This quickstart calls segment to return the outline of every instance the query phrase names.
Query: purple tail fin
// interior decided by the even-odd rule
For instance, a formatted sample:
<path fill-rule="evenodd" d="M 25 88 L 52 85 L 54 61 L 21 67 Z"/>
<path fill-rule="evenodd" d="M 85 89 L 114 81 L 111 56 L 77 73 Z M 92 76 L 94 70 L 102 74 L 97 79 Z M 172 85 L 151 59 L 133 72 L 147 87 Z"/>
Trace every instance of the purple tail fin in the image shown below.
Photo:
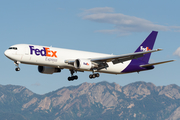
<path fill-rule="evenodd" d="M 158 32 L 156 31 L 152 31 L 149 35 L 137 49 L 135 52 L 140 52 L 145 51 L 152 50 L 157 36 Z M 137 59 L 143 61 L 147 63 L 148 63 L 151 53 L 147 54 L 146 54 L 142 57 Z"/>

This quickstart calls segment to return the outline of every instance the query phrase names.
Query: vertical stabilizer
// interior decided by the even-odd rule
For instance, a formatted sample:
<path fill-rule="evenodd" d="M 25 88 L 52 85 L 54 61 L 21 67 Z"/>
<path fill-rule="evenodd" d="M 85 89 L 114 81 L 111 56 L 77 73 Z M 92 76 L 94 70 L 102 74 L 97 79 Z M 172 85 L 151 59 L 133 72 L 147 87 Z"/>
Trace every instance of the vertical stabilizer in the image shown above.
<path fill-rule="evenodd" d="M 135 52 L 140 52 L 145 51 L 152 50 L 157 36 L 158 32 L 156 31 L 152 31 L 149 35 L 137 49 Z M 142 57 L 137 59 L 143 61 L 148 63 L 148 62 L 150 58 L 151 53 L 147 54 L 146 54 Z"/>

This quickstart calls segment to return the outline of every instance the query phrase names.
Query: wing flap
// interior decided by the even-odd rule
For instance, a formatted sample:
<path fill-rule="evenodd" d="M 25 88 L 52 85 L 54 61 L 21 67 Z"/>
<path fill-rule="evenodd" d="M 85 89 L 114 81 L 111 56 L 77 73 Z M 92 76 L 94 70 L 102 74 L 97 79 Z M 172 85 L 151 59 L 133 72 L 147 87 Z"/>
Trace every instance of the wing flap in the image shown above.
<path fill-rule="evenodd" d="M 112 60 L 112 62 L 113 64 L 122 63 L 129 60 L 136 59 L 143 56 L 143 54 L 140 55 L 132 56 L 130 56 L 126 57 Z"/>

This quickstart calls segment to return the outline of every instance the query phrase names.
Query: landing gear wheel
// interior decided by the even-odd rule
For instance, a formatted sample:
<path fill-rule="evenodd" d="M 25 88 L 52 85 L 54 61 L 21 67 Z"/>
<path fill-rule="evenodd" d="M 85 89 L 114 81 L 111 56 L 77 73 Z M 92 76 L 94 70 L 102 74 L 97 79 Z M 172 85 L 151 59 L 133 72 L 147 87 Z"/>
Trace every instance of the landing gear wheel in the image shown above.
<path fill-rule="evenodd" d="M 93 73 L 92 78 L 95 78 L 97 76 L 94 74 Z"/>
<path fill-rule="evenodd" d="M 73 78 L 72 77 L 68 77 L 68 81 L 73 81 Z"/>
<path fill-rule="evenodd" d="M 73 76 L 73 77 L 76 81 L 78 78 L 78 76 Z"/>
<path fill-rule="evenodd" d="M 17 71 L 20 71 L 20 68 L 18 67 L 14 69 Z"/>
<path fill-rule="evenodd" d="M 90 73 L 89 78 L 92 79 L 92 74 L 91 75 Z"/>
<path fill-rule="evenodd" d="M 68 81 L 71 81 L 79 79 L 78 78 L 78 76 L 71 76 L 73 77 L 68 77 Z"/>
<path fill-rule="evenodd" d="M 89 77 L 90 79 L 95 78 L 100 76 L 100 74 L 98 73 L 94 74 L 90 74 Z"/>
<path fill-rule="evenodd" d="M 98 77 L 101 75 L 98 73 L 96 73 L 95 76 Z"/>

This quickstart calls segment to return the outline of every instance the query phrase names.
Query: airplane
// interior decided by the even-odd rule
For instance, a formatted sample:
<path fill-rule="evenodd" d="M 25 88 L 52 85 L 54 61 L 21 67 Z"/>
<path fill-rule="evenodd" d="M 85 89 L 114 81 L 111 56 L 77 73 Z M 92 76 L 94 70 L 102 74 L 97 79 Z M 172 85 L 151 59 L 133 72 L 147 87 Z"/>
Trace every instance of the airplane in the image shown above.
<path fill-rule="evenodd" d="M 143 42 L 136 50 L 134 53 L 119 55 L 114 55 L 106 54 L 91 52 L 75 50 L 59 48 L 43 46 L 27 44 L 17 44 L 10 47 L 4 53 L 6 57 L 13 61 L 17 67 L 15 69 L 16 71 L 20 71 L 19 65 L 20 63 L 24 64 L 37 65 L 38 67 L 38 71 L 41 73 L 47 74 L 51 74 L 61 72 L 62 69 L 69 69 L 71 76 L 67 78 L 70 81 L 77 80 L 78 76 L 73 74 L 79 72 L 90 71 L 93 73 L 89 75 L 89 79 L 95 78 L 100 76 L 99 72 L 100 73 L 119 74 L 121 74 L 137 72 L 154 69 L 154 65 L 171 62 L 175 60 L 170 60 L 161 62 L 153 63 L 149 63 L 149 58 L 150 60 L 151 53 L 163 50 L 161 49 L 153 49 L 154 44 L 158 33 L 157 31 L 152 31 L 149 35 Z"/>

